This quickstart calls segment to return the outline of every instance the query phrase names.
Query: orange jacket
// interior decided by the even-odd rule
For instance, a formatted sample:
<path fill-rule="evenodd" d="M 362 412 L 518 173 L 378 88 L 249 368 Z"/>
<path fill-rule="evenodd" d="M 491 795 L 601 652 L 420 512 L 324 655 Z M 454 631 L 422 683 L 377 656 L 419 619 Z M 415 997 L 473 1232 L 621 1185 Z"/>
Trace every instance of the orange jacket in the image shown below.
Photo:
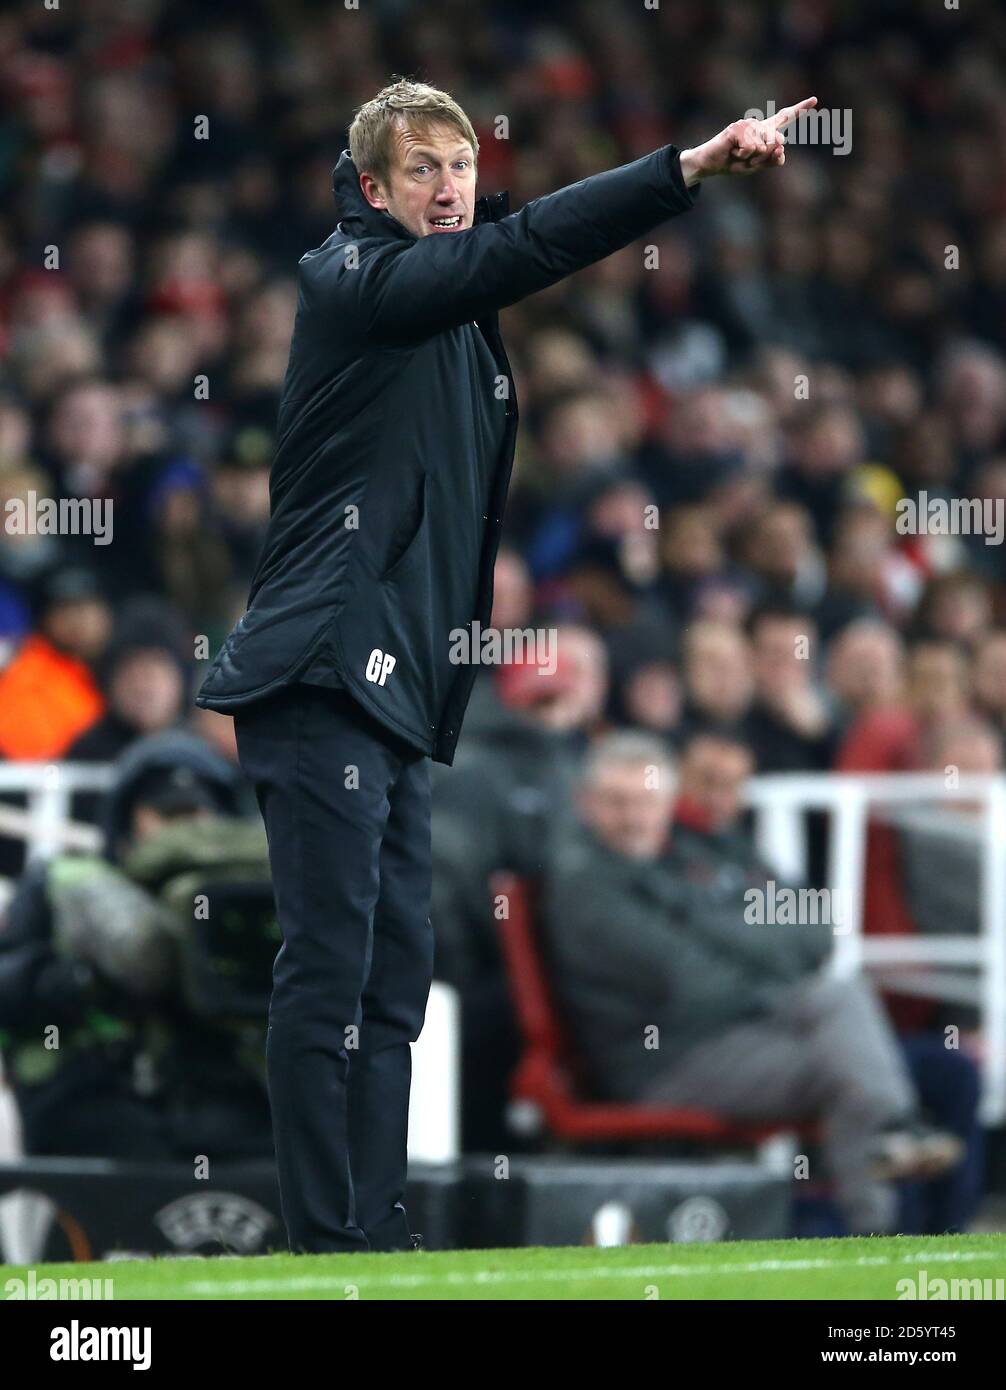
<path fill-rule="evenodd" d="M 88 667 L 77 659 L 63 653 L 42 637 L 33 634 L 24 641 L 11 661 L 0 673 L 0 755 L 11 761 L 30 761 L 61 757 L 76 737 L 94 723 L 105 711 L 105 701 Z"/>

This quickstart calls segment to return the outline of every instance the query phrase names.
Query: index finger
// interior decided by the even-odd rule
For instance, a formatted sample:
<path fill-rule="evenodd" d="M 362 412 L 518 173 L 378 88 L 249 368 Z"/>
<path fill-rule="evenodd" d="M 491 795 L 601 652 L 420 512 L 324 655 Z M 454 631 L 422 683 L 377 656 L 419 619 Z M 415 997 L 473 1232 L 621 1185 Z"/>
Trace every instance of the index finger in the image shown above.
<path fill-rule="evenodd" d="M 772 119 L 772 123 L 775 129 L 779 130 L 786 126 L 802 112 L 817 105 L 817 96 L 813 96 L 780 111 Z"/>

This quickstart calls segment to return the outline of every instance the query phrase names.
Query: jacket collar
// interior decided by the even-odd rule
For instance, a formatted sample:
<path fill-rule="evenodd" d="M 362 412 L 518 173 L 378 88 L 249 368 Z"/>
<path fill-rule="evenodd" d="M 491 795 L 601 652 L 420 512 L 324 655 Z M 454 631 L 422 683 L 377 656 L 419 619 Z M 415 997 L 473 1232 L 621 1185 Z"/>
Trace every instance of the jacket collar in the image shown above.
<path fill-rule="evenodd" d="M 372 207 L 363 196 L 356 167 L 347 148 L 342 153 L 332 173 L 332 185 L 339 223 L 350 235 L 359 236 L 366 235 L 412 241 L 417 240 L 406 228 L 387 212 Z M 496 221 L 509 214 L 509 195 L 507 190 L 493 194 L 481 196 L 475 201 L 473 225 L 489 221 Z"/>

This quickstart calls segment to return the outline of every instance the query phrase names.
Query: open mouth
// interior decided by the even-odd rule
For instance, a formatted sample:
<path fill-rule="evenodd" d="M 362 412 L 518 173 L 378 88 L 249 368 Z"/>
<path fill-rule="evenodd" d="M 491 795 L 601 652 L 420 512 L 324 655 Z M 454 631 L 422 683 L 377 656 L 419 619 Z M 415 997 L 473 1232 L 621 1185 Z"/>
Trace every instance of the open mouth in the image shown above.
<path fill-rule="evenodd" d="M 460 227 L 462 220 L 462 216 L 458 213 L 457 215 L 445 216 L 429 219 L 430 225 L 440 231 L 448 231 L 456 229 Z"/>

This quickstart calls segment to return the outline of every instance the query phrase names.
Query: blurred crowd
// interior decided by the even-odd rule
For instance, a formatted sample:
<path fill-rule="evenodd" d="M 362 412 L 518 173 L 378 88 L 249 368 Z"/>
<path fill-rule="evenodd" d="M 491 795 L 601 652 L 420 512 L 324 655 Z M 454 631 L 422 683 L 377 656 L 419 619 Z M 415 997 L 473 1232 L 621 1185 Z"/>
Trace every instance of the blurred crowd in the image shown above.
<path fill-rule="evenodd" d="M 482 1059 L 489 1035 L 499 1075 L 509 1067 L 500 962 L 481 895 L 492 868 L 547 875 L 576 811 L 575 785 L 596 736 L 630 728 L 680 753 L 715 733 L 750 772 L 921 770 L 999 771 L 1006 734 L 1006 569 L 1002 547 L 981 535 L 903 534 L 902 500 L 975 498 L 1006 507 L 1006 17 L 977 0 L 958 11 L 898 1 L 783 0 L 772 6 L 681 0 L 650 10 L 637 3 L 384 0 L 353 10 L 337 4 L 87 0 L 58 10 L 14 3 L 0 19 L 0 503 L 34 497 L 112 499 L 114 539 L 0 531 L 0 759 L 110 762 L 148 736 L 184 729 L 234 763 L 230 719 L 190 704 L 206 662 L 243 609 L 269 509 L 269 465 L 297 295 L 296 260 L 333 230 L 330 176 L 354 109 L 400 71 L 449 89 L 469 112 L 480 139 L 480 193 L 509 188 L 512 206 L 670 142 L 694 145 L 749 110 L 817 95 L 820 107 L 851 118 L 851 150 L 797 143 L 781 172 L 707 184 L 690 216 L 503 314 L 501 324 L 518 385 L 522 425 L 496 585 L 495 626 L 558 632 L 553 674 L 519 662 L 480 675 L 454 770 L 434 769 L 439 972 L 476 1000 L 465 1048 Z M 913 931 L 926 893 L 926 854 L 908 882 L 880 825 L 871 830 L 867 929 Z M 492 1143 L 502 1092 L 487 1082 L 469 1136 Z M 100 799 L 77 797 L 76 817 L 100 823 Z M 905 1028 L 934 1024 L 929 1007 L 898 1019 Z M 0 873 L 18 873 L 17 847 L 6 843 Z"/>

